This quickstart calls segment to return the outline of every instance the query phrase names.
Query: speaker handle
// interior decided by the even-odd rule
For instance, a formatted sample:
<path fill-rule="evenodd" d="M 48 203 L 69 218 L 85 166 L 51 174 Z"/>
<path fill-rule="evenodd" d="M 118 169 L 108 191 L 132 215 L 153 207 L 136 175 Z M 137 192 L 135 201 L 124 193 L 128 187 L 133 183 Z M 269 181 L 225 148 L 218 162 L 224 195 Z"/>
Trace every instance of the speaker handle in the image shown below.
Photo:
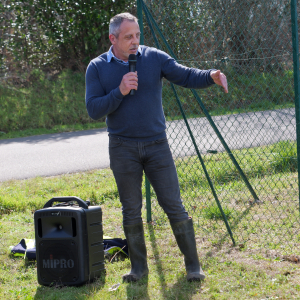
<path fill-rule="evenodd" d="M 79 207 L 81 207 L 85 209 L 88 209 L 88 204 L 84 201 L 78 197 L 72 196 L 64 196 L 60 197 L 54 197 L 47 202 L 44 206 L 44 208 L 51 207 L 54 202 L 65 202 L 76 201 L 78 203 Z"/>

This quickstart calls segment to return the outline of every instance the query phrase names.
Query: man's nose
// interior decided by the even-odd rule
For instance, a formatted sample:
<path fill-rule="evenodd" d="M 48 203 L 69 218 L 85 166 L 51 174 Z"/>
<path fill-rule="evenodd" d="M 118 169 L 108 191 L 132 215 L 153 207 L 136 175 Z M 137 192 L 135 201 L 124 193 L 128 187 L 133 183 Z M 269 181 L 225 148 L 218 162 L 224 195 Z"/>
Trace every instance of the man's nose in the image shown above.
<path fill-rule="evenodd" d="M 135 44 L 139 44 L 140 39 L 138 38 L 140 37 L 136 37 L 134 38 L 132 43 Z"/>

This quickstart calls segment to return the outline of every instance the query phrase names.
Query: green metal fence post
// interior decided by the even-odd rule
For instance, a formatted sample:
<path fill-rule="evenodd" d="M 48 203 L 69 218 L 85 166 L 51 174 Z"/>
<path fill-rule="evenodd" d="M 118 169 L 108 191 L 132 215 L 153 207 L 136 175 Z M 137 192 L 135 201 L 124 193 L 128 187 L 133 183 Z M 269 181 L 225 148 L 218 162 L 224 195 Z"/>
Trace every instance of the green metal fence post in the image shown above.
<path fill-rule="evenodd" d="M 147 218 L 147 221 L 148 223 L 152 221 L 151 206 L 151 198 L 150 183 L 145 174 L 145 181 L 146 199 Z M 144 43 L 143 24 L 143 15 L 142 4 L 140 0 L 137 0 L 137 11 L 138 21 L 140 29 L 140 44 L 143 45 Z"/>
<path fill-rule="evenodd" d="M 140 0 L 137 0 L 137 12 L 138 22 L 140 29 L 140 44 L 143 45 L 144 45 L 144 41 L 143 26 L 143 14 L 142 5 Z"/>
<path fill-rule="evenodd" d="M 297 153 L 298 173 L 298 186 L 300 191 L 300 135 L 300 96 L 299 73 L 299 44 L 298 35 L 297 12 L 297 0 L 291 0 L 291 16 L 292 34 L 293 54 L 293 58 L 294 80 L 295 102 L 296 129 L 297 137 Z M 300 210 L 300 193 L 299 194 L 299 212 Z"/>
<path fill-rule="evenodd" d="M 145 183 L 146 197 L 146 201 L 147 217 L 147 223 L 151 222 L 152 220 L 151 203 L 151 198 L 150 183 L 145 174 Z"/>

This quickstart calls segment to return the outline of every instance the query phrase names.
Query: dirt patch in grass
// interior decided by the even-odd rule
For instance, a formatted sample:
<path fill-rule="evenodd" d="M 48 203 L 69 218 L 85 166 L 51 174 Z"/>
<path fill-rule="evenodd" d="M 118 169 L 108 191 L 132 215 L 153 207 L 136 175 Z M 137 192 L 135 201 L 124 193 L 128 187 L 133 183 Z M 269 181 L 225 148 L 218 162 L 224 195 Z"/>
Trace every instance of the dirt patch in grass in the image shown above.
<path fill-rule="evenodd" d="M 205 248 L 209 248 L 209 251 L 203 251 L 201 245 L 198 251 L 203 260 L 212 257 L 218 258 L 220 264 L 225 263 L 234 262 L 241 265 L 248 266 L 254 268 L 258 271 L 263 271 L 269 276 L 275 276 L 279 275 L 290 276 L 290 280 L 294 278 L 295 283 L 299 283 L 300 267 L 300 256 L 292 254 L 288 255 L 282 255 L 279 251 L 267 249 L 266 250 L 258 249 L 245 249 L 243 244 L 235 247 L 229 244 L 227 244 L 220 247 L 209 247 L 206 244 Z"/>

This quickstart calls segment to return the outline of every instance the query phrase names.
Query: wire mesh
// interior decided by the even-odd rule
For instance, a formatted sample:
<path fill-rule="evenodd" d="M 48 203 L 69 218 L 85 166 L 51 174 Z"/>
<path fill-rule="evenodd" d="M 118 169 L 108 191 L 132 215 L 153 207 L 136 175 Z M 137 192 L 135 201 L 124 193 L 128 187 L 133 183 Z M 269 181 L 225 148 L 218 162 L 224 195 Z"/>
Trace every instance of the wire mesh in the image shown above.
<path fill-rule="evenodd" d="M 219 69 L 226 74 L 229 85 L 229 93 L 225 95 L 221 88 L 216 86 L 197 91 L 201 101 L 230 150 L 227 152 L 192 91 L 176 86 L 164 80 L 163 91 L 163 103 L 167 126 L 167 135 L 177 169 L 183 203 L 191 216 L 206 236 L 218 243 L 230 238 L 224 222 L 225 215 L 236 243 L 242 244 L 246 242 L 254 247 L 279 249 L 283 252 L 293 250 L 299 253 L 299 202 L 295 107 L 293 77 L 293 56 L 290 1 L 241 1 L 223 0 L 197 1 L 187 0 L 183 1 L 166 0 L 158 1 L 146 0 L 139 3 L 143 9 L 143 32 L 145 45 L 159 48 L 170 53 L 170 48 L 178 62 L 189 67 L 204 69 Z M 151 188 L 151 212 L 153 222 L 166 222 L 166 217 L 157 203 L 153 190 Z M 246 177 L 258 198 L 253 195 L 228 154 L 233 155 Z M 199 158 L 199 153 L 210 177 L 208 179 Z M 216 193 L 216 198 L 209 183 L 210 178 Z M 187 119 L 191 135 L 183 117 L 183 113 Z M 199 151 L 198 155 L 193 138 Z M 219 200 L 222 210 L 218 205 Z"/>

